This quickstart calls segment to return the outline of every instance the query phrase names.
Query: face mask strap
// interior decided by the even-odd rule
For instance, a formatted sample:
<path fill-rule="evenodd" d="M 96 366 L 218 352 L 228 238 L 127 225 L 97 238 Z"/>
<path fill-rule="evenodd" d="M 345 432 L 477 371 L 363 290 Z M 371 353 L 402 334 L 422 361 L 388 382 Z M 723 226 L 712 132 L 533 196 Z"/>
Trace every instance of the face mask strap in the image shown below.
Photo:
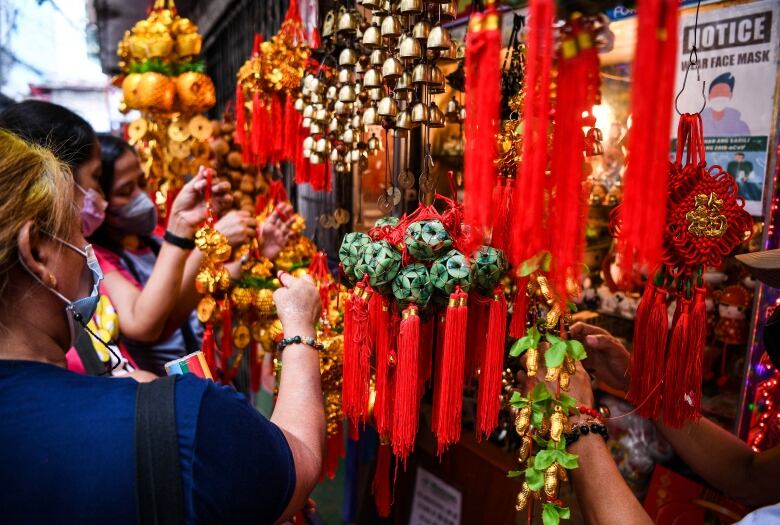
<path fill-rule="evenodd" d="M 74 311 L 73 316 L 74 320 L 93 338 L 99 342 L 114 358 L 116 364 L 112 365 L 111 370 L 112 371 L 119 367 L 122 362 L 122 357 L 112 348 L 110 344 L 97 335 L 94 331 L 90 329 L 88 325 L 83 318 L 80 313 Z"/>
<path fill-rule="evenodd" d="M 31 271 L 22 258 L 20 254 L 18 254 L 18 259 L 20 263 L 31 276 L 40 284 L 45 288 L 58 297 L 63 301 L 69 306 L 73 304 L 73 302 L 53 288 L 52 288 L 42 281 L 35 273 Z"/>

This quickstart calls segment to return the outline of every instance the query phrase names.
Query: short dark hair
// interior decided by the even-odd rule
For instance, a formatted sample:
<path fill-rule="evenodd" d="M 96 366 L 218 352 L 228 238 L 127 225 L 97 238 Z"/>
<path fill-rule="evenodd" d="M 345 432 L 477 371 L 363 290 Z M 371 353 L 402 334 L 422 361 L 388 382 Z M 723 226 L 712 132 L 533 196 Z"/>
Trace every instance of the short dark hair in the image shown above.
<path fill-rule="evenodd" d="M 115 165 L 118 159 L 124 154 L 128 152 L 135 154 L 135 151 L 132 146 L 122 139 L 107 133 L 101 133 L 96 136 L 100 144 L 101 162 L 101 170 L 100 185 L 103 192 L 106 197 L 110 197 L 112 187 L 113 187 L 115 175 Z"/>
<path fill-rule="evenodd" d="M 10 105 L 0 113 L 0 127 L 30 142 L 48 149 L 74 172 L 92 157 L 97 139 L 95 131 L 87 121 L 72 111 L 60 105 L 39 100 L 26 100 Z"/>
<path fill-rule="evenodd" d="M 731 91 L 733 91 L 735 83 L 734 77 L 729 71 L 718 76 L 710 82 L 709 92 L 718 84 L 724 84 L 728 85 Z"/>

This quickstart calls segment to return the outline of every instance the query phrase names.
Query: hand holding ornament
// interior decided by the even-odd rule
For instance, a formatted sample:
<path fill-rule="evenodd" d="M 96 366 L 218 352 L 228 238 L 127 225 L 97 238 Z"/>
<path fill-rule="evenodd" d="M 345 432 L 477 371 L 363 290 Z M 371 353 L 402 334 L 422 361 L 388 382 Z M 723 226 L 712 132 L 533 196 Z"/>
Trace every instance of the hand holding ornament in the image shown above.
<path fill-rule="evenodd" d="M 296 219 L 292 212 L 292 208 L 289 203 L 284 203 L 277 206 L 274 210 L 263 223 L 260 229 L 261 251 L 261 255 L 269 259 L 273 260 L 287 243 L 292 233 L 291 226 Z"/>
<path fill-rule="evenodd" d="M 628 390 L 630 375 L 630 354 L 619 340 L 618 340 L 607 331 L 601 328 L 583 323 L 575 323 L 570 330 L 571 337 L 582 342 L 586 349 L 588 356 L 582 363 L 588 371 L 592 371 L 598 380 L 615 389 L 624 391 Z"/>
<path fill-rule="evenodd" d="M 282 286 L 273 293 L 277 314 L 282 324 L 286 337 L 298 336 L 305 337 L 313 337 L 315 333 L 315 326 L 321 315 L 321 301 L 319 293 L 310 276 L 304 275 L 300 278 L 295 278 L 284 272 L 279 272 L 279 279 Z"/>
<path fill-rule="evenodd" d="M 171 207 L 168 228 L 173 234 L 186 238 L 192 238 L 197 230 L 207 218 L 207 205 L 204 201 L 204 195 L 206 188 L 206 169 L 201 169 L 196 176 L 183 186 L 173 203 Z M 218 213 L 232 202 L 232 196 L 230 192 L 230 182 L 214 182 L 211 187 L 211 201 L 210 206 L 214 213 Z"/>
<path fill-rule="evenodd" d="M 221 218 L 215 225 L 215 229 L 224 235 L 227 239 L 231 247 L 236 248 L 248 242 L 250 238 L 257 235 L 257 221 L 250 213 L 244 210 L 232 210 Z"/>

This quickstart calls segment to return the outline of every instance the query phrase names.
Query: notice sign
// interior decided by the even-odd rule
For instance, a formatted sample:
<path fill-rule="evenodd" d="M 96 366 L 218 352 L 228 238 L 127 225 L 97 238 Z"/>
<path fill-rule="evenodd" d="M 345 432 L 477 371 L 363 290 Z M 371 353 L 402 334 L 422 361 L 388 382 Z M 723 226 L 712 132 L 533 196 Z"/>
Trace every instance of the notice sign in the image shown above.
<path fill-rule="evenodd" d="M 683 112 L 698 112 L 706 101 L 702 116 L 708 165 L 719 164 L 738 182 L 740 194 L 746 201 L 746 209 L 753 215 L 762 215 L 762 202 L 767 169 L 769 137 L 771 133 L 777 68 L 778 35 L 778 2 L 774 0 L 764 0 L 754 2 L 700 11 L 698 29 L 694 25 L 695 13 L 691 12 L 681 18 L 678 69 L 676 77 L 676 93 L 681 89 L 691 51 L 696 44 L 700 79 L 706 81 L 704 97 L 694 69 L 690 70 L 685 90 L 679 100 L 679 109 Z M 674 150 L 677 121 L 676 113 L 672 133 Z"/>
<path fill-rule="evenodd" d="M 418 467 L 416 473 L 416 482 L 409 525 L 459 525 L 461 521 L 461 515 L 462 495 L 459 491 L 424 469 Z"/>

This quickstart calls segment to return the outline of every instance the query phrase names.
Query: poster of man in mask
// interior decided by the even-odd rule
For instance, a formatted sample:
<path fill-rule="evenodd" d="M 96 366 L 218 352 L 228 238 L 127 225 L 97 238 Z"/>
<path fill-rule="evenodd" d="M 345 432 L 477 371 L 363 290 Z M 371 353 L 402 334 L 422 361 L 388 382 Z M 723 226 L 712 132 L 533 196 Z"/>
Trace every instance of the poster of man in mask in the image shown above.
<path fill-rule="evenodd" d="M 746 202 L 746 208 L 753 216 L 763 215 L 763 197 L 767 172 L 769 140 L 772 133 L 776 85 L 778 41 L 780 37 L 780 3 L 773 0 L 761 0 L 748 3 L 719 7 L 702 6 L 696 28 L 695 23 L 695 9 L 687 11 L 681 18 L 678 72 L 676 78 L 676 92 L 682 92 L 677 105 L 680 112 L 701 112 L 708 166 L 716 163 L 734 177 Z M 691 68 L 683 91 L 683 83 L 694 45 L 698 69 Z M 676 119 L 672 132 L 674 149 L 677 124 Z"/>

